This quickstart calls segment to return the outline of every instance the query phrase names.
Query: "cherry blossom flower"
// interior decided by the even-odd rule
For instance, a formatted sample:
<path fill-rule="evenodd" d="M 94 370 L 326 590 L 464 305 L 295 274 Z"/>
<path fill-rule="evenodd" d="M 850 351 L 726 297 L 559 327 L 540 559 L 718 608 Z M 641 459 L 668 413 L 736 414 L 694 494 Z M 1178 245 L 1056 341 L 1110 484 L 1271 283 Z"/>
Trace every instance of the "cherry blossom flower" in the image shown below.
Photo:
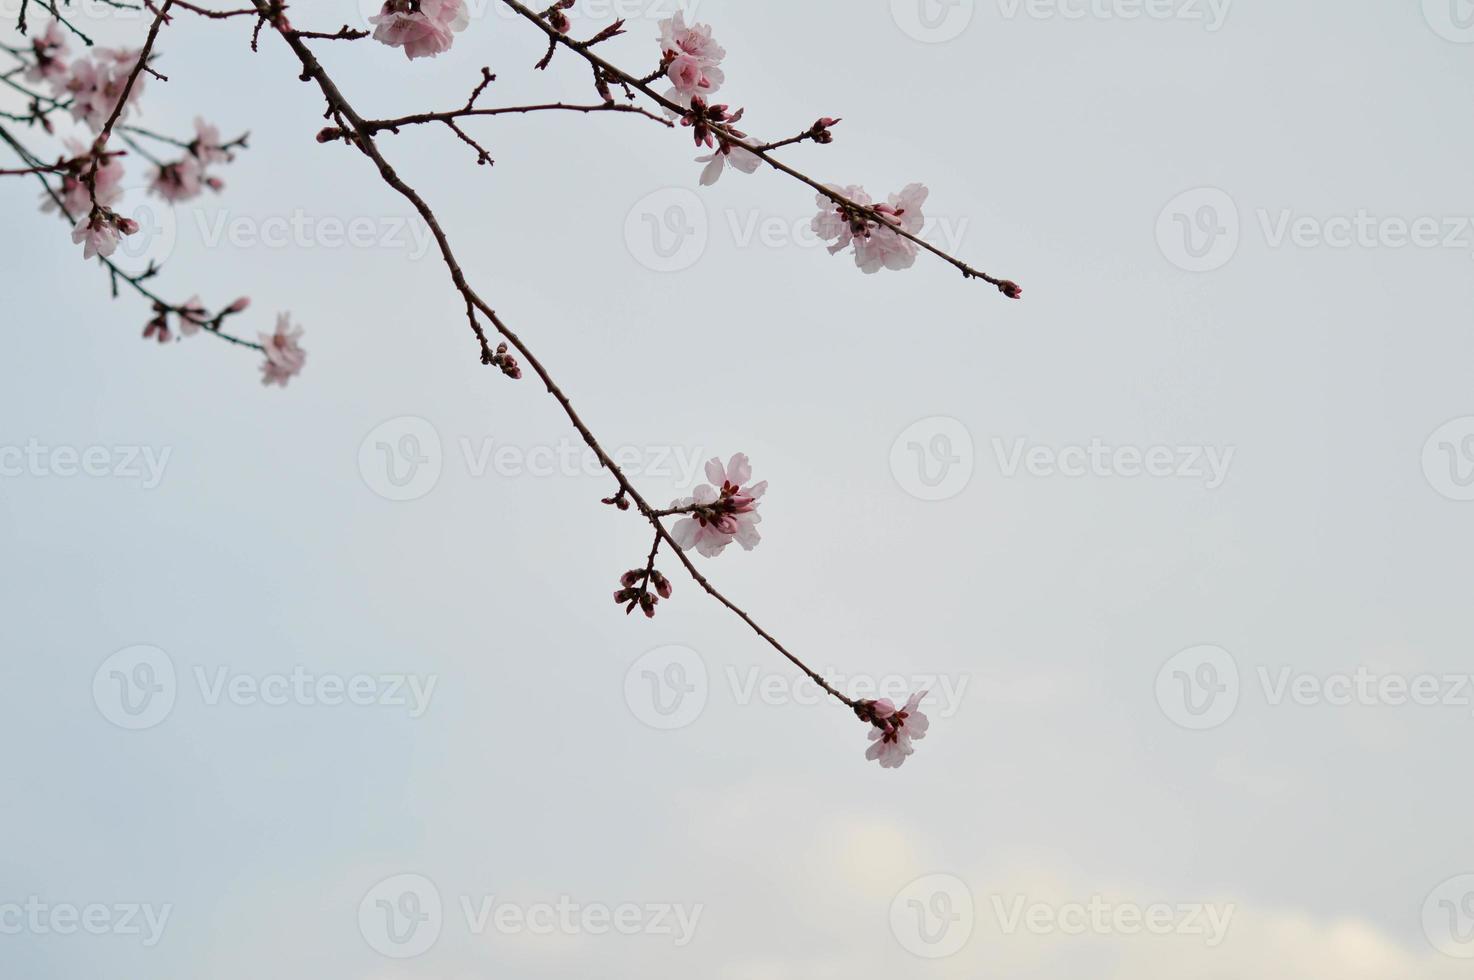
<path fill-rule="evenodd" d="M 762 163 L 762 159 L 744 148 L 724 143 L 717 151 L 709 155 L 698 157 L 696 161 L 708 164 L 703 170 L 700 179 L 700 185 L 713 185 L 719 180 L 726 167 L 730 166 L 746 174 L 750 174 L 756 171 Z"/>
<path fill-rule="evenodd" d="M 160 165 L 156 170 L 150 185 L 150 191 L 167 201 L 173 203 L 192 199 L 201 193 L 203 176 L 200 164 L 195 157 L 188 155 L 173 163 Z"/>
<path fill-rule="evenodd" d="M 68 73 L 68 67 L 64 60 L 68 50 L 68 41 L 66 33 L 58 21 L 53 20 L 47 26 L 41 35 L 32 40 L 32 54 L 35 61 L 27 71 L 25 76 L 28 81 L 38 83 L 47 82 L 59 85 Z"/>
<path fill-rule="evenodd" d="M 811 222 L 811 227 L 822 240 L 832 241 L 829 250 L 833 255 L 853 245 L 857 266 L 868 275 L 883 268 L 895 270 L 906 269 L 914 264 L 919 248 L 915 243 L 878 221 L 869 213 L 838 204 L 826 195 L 820 194 L 817 198 L 822 210 Z M 830 189 L 893 223 L 911 234 L 919 234 L 924 226 L 923 206 L 929 193 L 924 185 L 914 182 L 889 198 L 887 203 L 875 205 L 863 188 L 857 186 L 839 187 L 830 185 Z"/>
<path fill-rule="evenodd" d="M 99 206 L 94 208 L 77 223 L 72 234 L 73 243 L 84 244 L 84 259 L 90 259 L 97 255 L 107 259 L 115 251 L 122 235 L 131 235 L 140 230 L 137 222 L 119 215 L 107 208 Z"/>
<path fill-rule="evenodd" d="M 929 728 L 929 720 L 919 707 L 928 692 L 923 691 L 912 694 L 904 707 L 897 709 L 889 699 L 861 703 L 856 712 L 873 723 L 869 735 L 871 743 L 866 753 L 867 760 L 878 761 L 883 768 L 899 768 L 914 751 L 913 741 L 924 738 Z"/>
<path fill-rule="evenodd" d="M 61 88 L 72 97 L 71 115 L 96 130 L 100 130 L 117 107 L 140 56 L 142 50 L 107 49 L 97 48 L 90 58 L 83 58 L 73 62 Z M 128 93 L 128 99 L 119 116 L 120 120 L 127 117 L 133 105 L 142 95 L 146 73 L 140 73 Z"/>
<path fill-rule="evenodd" d="M 379 14 L 369 18 L 369 22 L 375 26 L 374 39 L 389 46 L 402 47 L 408 58 L 434 57 L 450 49 L 454 41 L 454 34 L 464 29 L 469 23 L 469 15 L 464 0 L 386 0 Z"/>
<path fill-rule="evenodd" d="M 278 316 L 275 332 L 270 335 L 260 333 L 259 338 L 264 350 L 266 359 L 262 366 L 262 384 L 268 386 L 274 384 L 285 387 L 288 380 L 300 373 L 305 363 L 306 354 L 298 342 L 304 330 L 299 326 L 292 326 L 288 313 L 283 313 Z"/>
<path fill-rule="evenodd" d="M 674 525 L 671 532 L 673 539 L 683 550 L 693 548 L 705 557 L 716 557 L 734 540 L 749 552 L 760 542 L 760 535 L 756 527 L 762 516 L 757 513 L 758 501 L 766 492 L 767 481 L 750 485 L 751 467 L 746 454 L 733 454 L 725 468 L 717 457 L 707 462 L 705 472 L 710 485 L 697 486 L 692 497 L 672 502 L 672 509 L 690 513 Z"/>

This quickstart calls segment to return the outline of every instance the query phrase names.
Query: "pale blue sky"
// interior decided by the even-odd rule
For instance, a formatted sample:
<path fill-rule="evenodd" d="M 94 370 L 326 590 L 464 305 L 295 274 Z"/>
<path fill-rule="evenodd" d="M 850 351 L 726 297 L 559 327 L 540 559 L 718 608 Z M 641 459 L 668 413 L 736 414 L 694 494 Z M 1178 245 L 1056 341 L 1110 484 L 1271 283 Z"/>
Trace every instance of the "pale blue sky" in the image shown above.
<path fill-rule="evenodd" d="M 839 707 L 793 698 L 787 665 L 683 576 L 653 622 L 621 616 L 608 594 L 649 547 L 639 521 L 598 505 L 611 483 L 558 460 L 574 433 L 539 386 L 482 369 L 443 267 L 402 222 L 410 213 L 353 151 L 314 143 L 322 105 L 276 37 L 251 54 L 243 26 L 180 21 L 159 43 L 169 84 L 153 83 L 141 124 L 180 133 L 199 112 L 253 145 L 225 172 L 226 193 L 156 215 L 168 296 L 253 297 L 247 331 L 287 309 L 306 327 L 307 370 L 284 391 L 259 387 L 254 356 L 201 337 L 163 349 L 139 339 L 148 310 L 108 292 L 28 184 L 6 177 L 8 233 L 0 238 L 12 349 L 0 370 L 0 447 L 152 452 L 161 477 L 0 476 L 7 655 L 1 661 L 0 930 L 7 903 L 169 907 L 162 936 L 0 933 L 0 956 L 19 979 L 86 978 L 836 977 L 1366 978 L 1464 976 L 1471 872 L 1470 793 L 1454 764 L 1474 721 L 1452 678 L 1470 672 L 1466 590 L 1474 546 L 1470 304 L 1474 297 L 1470 43 L 1457 4 L 1074 2 L 702 1 L 695 10 L 728 49 L 725 98 L 767 139 L 840 115 L 835 144 L 784 151 L 797 167 L 884 196 L 915 180 L 931 187 L 927 212 L 968 261 L 1025 285 L 1017 304 L 933 261 L 869 278 L 803 236 L 814 195 L 776 173 L 732 174 L 702 190 L 689 137 L 629 116 L 500 118 L 473 126 L 498 161 L 486 170 L 446 131 L 384 136 L 382 149 L 441 214 L 472 281 L 550 366 L 605 444 L 631 450 L 652 500 L 686 494 L 693 461 L 744 450 L 769 486 L 761 547 L 701 562 L 716 582 L 802 655 L 855 681 L 946 684 L 929 737 L 899 772 L 864 762 L 865 729 Z M 587 72 L 569 56 L 533 74 L 543 42 L 486 0 L 450 55 L 420 63 L 373 43 L 323 46 L 324 62 L 359 110 L 376 117 L 460 104 L 484 64 L 499 73 L 486 104 L 587 98 Z M 1093 900 L 1232 912 L 1221 943 L 1188 933 L 1077 935 L 1007 926 L 1018 897 L 1064 916 Z M 422 713 L 409 704 L 261 703 L 294 669 L 317 678 L 408 677 L 422 685 Z M 135 669 L 139 644 L 162 652 L 175 674 L 173 709 L 138 731 L 109 721 L 108 678 Z M 422 875 L 442 902 L 438 937 L 418 958 L 382 956 L 377 898 L 411 892 Z M 540 936 L 478 917 L 488 901 L 537 918 L 543 906 L 640 907 L 640 935 L 597 935 L 585 924 Z M 634 71 L 653 66 L 660 2 L 586 1 L 573 10 L 579 35 L 625 13 L 629 31 L 605 52 Z M 375 455 L 410 433 L 441 471 L 413 500 L 389 501 Z M 1323 702 L 1357 672 L 1440 683 L 1438 705 Z M 675 246 L 680 272 L 657 272 L 639 234 L 669 217 L 704 234 Z M 701 688 L 674 723 L 641 698 L 653 676 Z M 1191 680 L 1230 687 L 1225 655 L 1240 678 L 1206 718 L 1172 693 Z M 355 2 L 294 9 L 304 27 L 360 22 Z M 139 38 L 144 23 L 85 7 L 99 38 Z M 647 905 L 697 916 L 688 943 L 654 926 Z M 1170 452 L 1172 475 L 1127 475 L 1156 446 Z M 372 245 L 337 244 L 332 221 L 375 228 Z M 1438 235 L 1401 245 L 1399 228 L 1432 218 Z M 1097 444 L 1107 463 L 1066 476 Z M 1215 453 L 1216 483 L 1191 468 Z"/>

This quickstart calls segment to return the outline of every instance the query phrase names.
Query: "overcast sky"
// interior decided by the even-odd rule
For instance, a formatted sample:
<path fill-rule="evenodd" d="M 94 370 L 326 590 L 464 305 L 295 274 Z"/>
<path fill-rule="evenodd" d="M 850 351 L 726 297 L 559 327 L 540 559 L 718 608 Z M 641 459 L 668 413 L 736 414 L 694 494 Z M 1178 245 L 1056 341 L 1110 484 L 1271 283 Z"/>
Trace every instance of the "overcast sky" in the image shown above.
<path fill-rule="evenodd" d="M 640 519 L 598 504 L 613 485 L 586 466 L 573 431 L 541 387 L 482 368 L 446 273 L 408 209 L 349 148 L 315 143 L 324 107 L 277 36 L 250 53 L 247 23 L 177 22 L 137 123 L 181 136 L 200 113 L 252 147 L 221 173 L 226 190 L 171 209 L 144 195 L 145 168 L 130 158 L 125 207 L 145 224 L 129 262 L 168 259 L 156 286 L 173 299 L 254 300 L 235 324 L 252 335 L 285 309 L 305 328 L 306 370 L 284 390 L 259 386 L 256 355 L 201 336 L 165 348 L 139 338 L 149 310 L 129 295 L 116 300 L 27 181 L 4 177 L 7 355 L 0 363 L 0 590 L 6 613 L 0 676 L 0 959 L 15 978 L 715 978 L 788 980 L 881 974 L 914 978 L 1369 980 L 1464 977 L 1474 953 L 1474 797 L 1459 761 L 1474 723 L 1467 592 L 1474 561 L 1474 197 L 1468 179 L 1474 12 L 1464 0 L 1395 4 L 1221 0 L 702 0 L 691 8 L 728 50 L 722 94 L 766 140 L 839 116 L 835 143 L 782 150 L 794 167 L 883 197 L 916 180 L 930 187 L 928 235 L 1026 291 L 1017 304 L 935 260 L 868 277 L 807 233 L 814 193 L 773 171 L 699 187 L 690 136 L 633 116 L 538 115 L 468 123 L 497 159 L 488 169 L 444 128 L 383 136 L 382 150 L 437 209 L 474 284 L 546 362 L 591 426 L 658 503 L 689 493 L 703 459 L 744 451 L 769 487 L 759 548 L 698 560 L 717 585 L 847 691 L 930 689 L 931 733 L 896 772 L 865 761 L 865 730 L 663 558 L 676 590 L 653 621 L 621 615 L 609 594 L 650 547 Z M 323 61 L 361 113 L 380 117 L 461 104 L 485 64 L 498 74 L 485 105 L 590 98 L 587 67 L 566 53 L 540 74 L 541 35 L 482 0 L 450 54 L 416 62 L 373 42 L 321 44 Z M 601 50 L 632 72 L 649 71 L 672 0 L 580 0 L 571 13 L 579 37 L 624 14 L 628 32 Z M 77 18 L 103 41 L 140 43 L 145 20 L 85 3 Z M 294 8 L 297 26 L 330 30 L 363 17 L 352 0 Z"/>

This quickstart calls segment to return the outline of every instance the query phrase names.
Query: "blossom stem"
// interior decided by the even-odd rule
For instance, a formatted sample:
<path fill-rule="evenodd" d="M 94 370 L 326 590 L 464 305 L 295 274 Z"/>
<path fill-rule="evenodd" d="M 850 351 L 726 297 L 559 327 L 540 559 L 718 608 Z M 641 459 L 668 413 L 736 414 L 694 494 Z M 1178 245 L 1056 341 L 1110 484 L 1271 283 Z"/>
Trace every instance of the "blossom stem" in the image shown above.
<path fill-rule="evenodd" d="M 772 156 L 768 151 L 771 147 L 750 141 L 734 132 L 731 127 L 720 123 L 711 123 L 711 128 L 720 134 L 725 142 L 748 151 L 780 172 L 800 181 L 841 206 L 858 212 L 954 266 L 967 278 L 976 278 L 993 285 L 1009 296 L 1018 288 L 1009 280 L 993 276 L 972 266 L 912 233 L 883 213 L 850 199 Z M 633 76 L 615 66 L 594 52 L 559 33 L 518 0 L 500 0 L 524 18 L 535 24 L 548 35 L 552 44 L 561 44 L 585 58 L 598 70 L 627 86 L 635 88 L 662 107 L 681 116 L 688 110 L 654 91 L 647 81 Z"/>
<path fill-rule="evenodd" d="M 125 271 L 109 258 L 98 255 L 98 261 L 108 269 L 116 293 L 116 284 L 121 281 L 129 285 L 136 293 L 153 303 L 156 309 L 180 315 L 184 307 L 166 301 L 144 285 L 144 281 L 150 278 L 158 271 L 152 264 L 144 273 L 132 274 Z M 4 127 L 0 125 L 0 142 L 4 142 L 26 163 L 39 166 L 39 159 Z M 56 206 L 59 214 L 69 223 L 74 224 L 78 218 L 69 212 L 63 200 L 41 171 L 34 174 L 42 185 L 47 195 Z M 226 333 L 220 329 L 218 319 L 212 324 L 202 324 L 206 331 L 234 345 L 259 351 L 265 351 L 261 345 Z"/>
<path fill-rule="evenodd" d="M 709 594 L 747 624 L 760 637 L 838 701 L 853 709 L 857 703 L 841 693 L 753 620 L 751 616 L 714 587 L 672 537 L 655 508 L 650 505 L 593 434 L 545 366 L 485 300 L 469 284 L 438 218 L 422 196 L 403 180 L 379 150 L 372 131 L 347 100 L 302 37 L 278 20 L 271 24 L 301 62 L 303 79 L 315 82 L 325 98 L 330 112 L 352 128 L 356 138 L 351 143 L 373 162 L 385 183 L 407 200 L 429 227 L 455 287 L 464 299 L 470 324 L 481 349 L 483 362 L 488 362 L 494 353 L 476 314 L 486 318 L 535 372 L 599 462 L 614 477 L 623 495 L 629 498 L 652 525 L 656 538 L 656 548 L 662 540 L 677 556 L 693 579 Z M 271 14 L 271 0 L 253 0 L 265 21 Z"/>

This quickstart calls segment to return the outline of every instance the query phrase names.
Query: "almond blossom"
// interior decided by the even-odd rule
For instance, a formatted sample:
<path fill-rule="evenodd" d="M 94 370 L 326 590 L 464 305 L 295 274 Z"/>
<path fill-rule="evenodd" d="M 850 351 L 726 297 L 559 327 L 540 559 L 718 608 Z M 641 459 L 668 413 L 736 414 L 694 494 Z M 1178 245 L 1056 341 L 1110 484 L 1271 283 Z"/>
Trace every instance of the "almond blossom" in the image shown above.
<path fill-rule="evenodd" d="M 176 162 L 159 165 L 155 172 L 149 190 L 171 203 L 189 200 L 201 194 L 203 173 L 199 162 L 192 156 L 187 156 Z"/>
<path fill-rule="evenodd" d="M 873 274 L 883 268 L 897 270 L 909 268 L 914 264 L 919 246 L 874 218 L 873 212 L 913 235 L 920 233 L 924 225 L 922 208 L 930 191 L 923 185 L 914 183 L 906 186 L 899 194 L 892 194 L 886 203 L 875 205 L 866 191 L 860 186 L 839 187 L 829 184 L 831 190 L 860 206 L 855 208 L 839 203 L 821 193 L 817 198 L 822 210 L 811 222 L 811 228 L 821 239 L 833 242 L 828 249 L 834 255 L 853 244 L 856 264 L 864 273 Z"/>
<path fill-rule="evenodd" d="M 899 768 L 914 751 L 913 741 L 924 738 L 929 727 L 929 720 L 919 707 L 928 691 L 913 693 L 903 708 L 897 709 L 889 699 L 860 702 L 856 709 L 857 714 L 872 724 L 869 736 L 871 743 L 865 757 L 871 761 L 878 761 L 882 768 Z"/>
<path fill-rule="evenodd" d="M 696 57 L 682 54 L 673 59 L 667 69 L 667 76 L 673 84 L 671 100 L 682 105 L 688 105 L 693 96 L 707 96 L 715 92 L 723 82 L 724 76 L 720 69 L 706 64 Z"/>
<path fill-rule="evenodd" d="M 737 452 L 724 467 L 718 457 L 706 462 L 705 473 L 710 483 L 697 486 L 692 497 L 673 502 L 672 510 L 689 514 L 673 526 L 671 533 L 677 545 L 684 550 L 693 549 L 707 557 L 716 557 L 734 540 L 749 552 L 760 542 L 760 535 L 756 527 L 762 517 L 757 513 L 758 501 L 766 492 L 767 481 L 749 485 L 752 474 L 748 456 Z"/>
<path fill-rule="evenodd" d="M 25 77 L 28 81 L 58 83 L 67 75 L 68 68 L 64 58 L 68 50 L 68 42 L 66 33 L 58 21 L 53 20 L 47 26 L 41 35 L 31 40 L 34 62 L 26 72 Z"/>
<path fill-rule="evenodd" d="M 122 235 L 132 235 L 140 229 L 137 222 L 119 215 L 108 208 L 99 206 L 94 208 L 77 223 L 72 233 L 73 242 L 84 246 L 84 259 L 90 259 L 97 255 L 107 259 L 116 249 Z"/>
<path fill-rule="evenodd" d="M 200 330 L 208 320 L 208 315 L 197 294 L 184 302 L 178 310 L 179 330 L 181 337 L 187 337 L 192 336 Z"/>
<path fill-rule="evenodd" d="M 683 107 L 689 107 L 693 96 L 710 96 L 725 82 L 725 74 L 719 66 L 726 54 L 725 49 L 712 38 L 711 26 L 701 24 L 686 26 L 684 11 L 676 11 L 673 16 L 660 22 L 661 35 L 660 42 L 663 58 L 667 61 L 666 74 L 673 86 L 666 94 L 667 99 Z"/>
<path fill-rule="evenodd" d="M 61 176 L 61 186 L 57 194 L 61 201 L 61 206 L 69 215 L 80 215 L 89 211 L 94 201 L 104 207 L 112 207 L 122 196 L 121 182 L 124 175 L 123 165 L 117 156 L 109 155 L 92 176 L 93 185 L 90 189 L 84 178 L 93 166 L 93 157 L 90 150 L 74 140 L 67 140 L 67 149 L 75 155 L 66 162 L 66 169 Z M 42 194 L 41 210 L 46 213 L 54 212 L 58 207 L 56 198 L 50 192 Z"/>
<path fill-rule="evenodd" d="M 259 337 L 266 359 L 262 366 L 262 384 L 268 386 L 274 384 L 284 387 L 290 379 L 300 373 L 305 363 L 306 353 L 298 343 L 303 331 L 302 327 L 291 325 L 289 314 L 283 313 L 278 316 L 275 332 L 270 335 L 260 333 Z"/>
<path fill-rule="evenodd" d="M 464 29 L 469 23 L 469 15 L 464 0 L 386 0 L 379 14 L 369 18 L 369 22 L 375 26 L 374 39 L 390 46 L 403 48 L 408 58 L 434 57 L 450 49 L 454 41 L 454 34 Z"/>
<path fill-rule="evenodd" d="M 746 174 L 750 174 L 756 171 L 762 163 L 762 159 L 746 149 L 724 142 L 714 153 L 696 158 L 697 162 L 707 163 L 700 176 L 700 185 L 714 185 L 720 178 L 726 167 L 730 166 Z"/>
<path fill-rule="evenodd" d="M 120 102 L 126 89 L 129 96 L 118 117 L 124 119 L 142 94 L 145 79 L 142 71 L 128 90 L 128 81 L 139 60 L 142 51 L 97 48 L 90 58 L 79 59 L 71 65 L 69 73 L 59 87 L 73 98 L 69 109 L 74 118 L 85 123 L 94 130 L 101 130 Z"/>
<path fill-rule="evenodd" d="M 677 10 L 672 16 L 658 23 L 661 31 L 660 43 L 663 52 L 686 54 L 699 59 L 711 66 L 718 65 L 726 56 L 726 50 L 713 39 L 711 25 L 699 24 L 687 26 L 684 11 Z"/>
<path fill-rule="evenodd" d="M 218 128 L 208 123 L 200 117 L 195 117 L 194 122 L 196 136 L 189 146 L 189 151 L 203 169 L 213 163 L 228 162 L 232 159 L 230 152 L 224 149 Z"/>

